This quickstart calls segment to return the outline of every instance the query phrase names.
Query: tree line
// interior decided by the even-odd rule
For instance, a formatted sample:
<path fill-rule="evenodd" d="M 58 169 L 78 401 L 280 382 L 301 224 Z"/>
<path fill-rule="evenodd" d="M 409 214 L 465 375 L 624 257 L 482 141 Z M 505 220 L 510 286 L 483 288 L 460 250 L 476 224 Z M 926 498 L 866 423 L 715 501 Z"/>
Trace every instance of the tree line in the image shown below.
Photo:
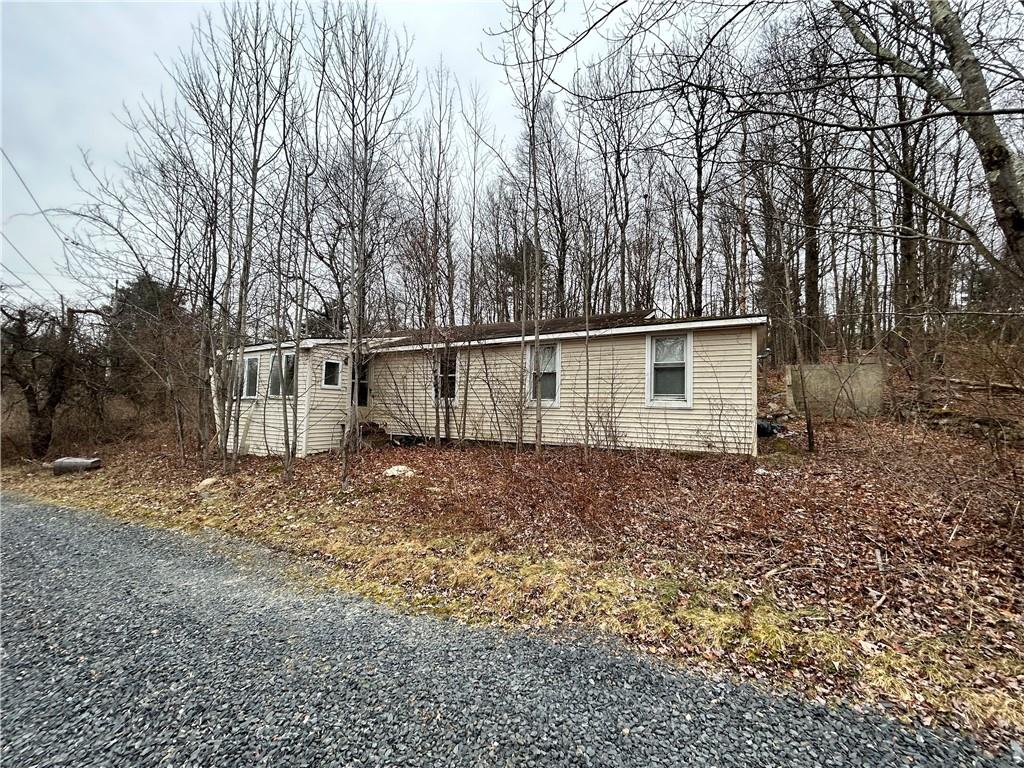
<path fill-rule="evenodd" d="M 771 358 L 777 364 L 890 355 L 925 392 L 933 375 L 980 344 L 989 352 L 984 365 L 1019 385 L 1024 248 L 1024 59 L 1021 8 L 987 2 L 954 8 L 944 0 L 719 4 L 611 3 L 580 19 L 555 2 L 507 3 L 503 23 L 483 34 L 481 65 L 502 68 L 519 123 L 495 126 L 484 91 L 472 82 L 459 82 L 442 60 L 420 68 L 410 38 L 367 4 L 229 5 L 197 24 L 191 45 L 169 66 L 167 95 L 126 110 L 133 140 L 119 169 L 97 168 L 86 155 L 79 181 L 87 202 L 63 211 L 69 268 L 90 290 L 88 333 L 51 310 L 32 309 L 54 339 L 91 334 L 105 382 L 131 393 L 131 377 L 147 381 L 175 417 L 180 447 L 229 461 L 233 448 L 215 424 L 238 416 L 232 361 L 247 342 L 325 336 L 347 338 L 355 351 L 368 333 L 503 321 L 520 323 L 524 337 L 536 337 L 539 319 L 653 308 L 671 316 L 769 315 Z M 31 335 L 25 309 L 5 300 L 5 354 L 25 353 Z M 11 376 L 3 384 L 42 400 Z M 111 374 L 119 360 L 129 375 Z"/>

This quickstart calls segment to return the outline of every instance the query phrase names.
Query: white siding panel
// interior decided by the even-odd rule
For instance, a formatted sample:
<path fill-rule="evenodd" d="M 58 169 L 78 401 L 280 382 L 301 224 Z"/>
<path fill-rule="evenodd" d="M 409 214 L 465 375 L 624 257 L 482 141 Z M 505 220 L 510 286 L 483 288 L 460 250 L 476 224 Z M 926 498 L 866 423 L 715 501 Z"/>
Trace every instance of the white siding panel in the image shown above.
<path fill-rule="evenodd" d="M 339 449 L 343 443 L 348 403 L 350 374 L 345 359 L 345 351 L 343 347 L 315 347 L 308 353 L 311 376 L 311 384 L 307 391 L 308 413 L 308 427 L 306 437 L 306 453 L 315 453 Z M 341 362 L 340 388 L 331 388 L 323 386 L 323 373 L 324 363 L 327 359 Z"/>
<path fill-rule="evenodd" d="M 647 334 L 595 338 L 589 345 L 589 399 L 587 380 L 587 345 L 582 339 L 560 341 L 559 406 L 542 405 L 543 442 L 554 444 L 582 444 L 588 426 L 592 445 L 619 448 L 640 447 L 754 454 L 756 450 L 756 329 L 751 326 L 693 331 L 691 350 L 692 388 L 690 408 L 650 407 L 647 402 Z M 518 344 L 464 348 L 459 351 L 456 399 L 434 406 L 431 351 L 378 353 L 370 363 L 370 406 L 361 410 L 361 419 L 378 422 L 390 433 L 429 437 L 434 435 L 506 442 L 534 440 L 535 406 L 524 397 L 526 387 L 523 348 Z M 340 448 L 348 405 L 350 372 L 343 363 L 340 388 L 323 386 L 323 362 L 328 359 L 343 361 L 344 349 L 336 346 L 320 346 L 298 353 L 298 456 Z M 272 351 L 260 351 L 259 398 L 243 401 L 239 428 L 241 452 L 276 456 L 284 452 L 284 420 L 280 399 L 267 396 Z"/>
<path fill-rule="evenodd" d="M 754 454 L 756 450 L 756 331 L 751 327 L 694 331 L 692 343 L 692 402 L 689 408 L 648 406 L 646 396 L 647 334 L 592 339 L 589 349 L 589 403 L 587 394 L 587 353 L 584 339 L 561 341 L 558 406 L 542 406 L 542 440 L 549 444 L 581 444 L 588 423 L 592 444 L 609 447 L 641 447 Z M 465 348 L 459 352 L 458 390 L 452 413 L 447 414 L 450 434 L 477 440 L 516 441 L 521 413 L 525 441 L 533 441 L 535 412 L 533 403 L 524 403 L 524 359 L 520 345 Z M 436 419 L 444 436 L 446 411 L 434 407 L 430 351 L 380 353 L 372 362 L 373 400 L 369 416 L 393 433 L 428 437 L 434 435 Z"/>
<path fill-rule="evenodd" d="M 297 389 L 297 413 L 292 409 L 293 402 L 292 398 L 271 397 L 268 393 L 271 364 L 274 353 L 267 350 L 245 355 L 259 357 L 259 372 L 258 393 L 256 399 L 242 399 L 238 423 L 239 451 L 243 454 L 270 455 L 283 455 L 285 451 L 285 434 L 297 435 L 297 455 L 304 455 L 303 447 L 305 430 L 307 426 L 304 397 L 310 381 L 308 366 L 309 352 L 300 350 L 296 363 Z M 228 426 L 233 432 L 229 436 L 229 446 L 234 442 L 234 423 Z M 288 408 L 287 417 L 283 409 L 286 403 Z M 297 420 L 297 430 L 292 423 Z M 288 430 L 284 428 L 287 419 Z"/>

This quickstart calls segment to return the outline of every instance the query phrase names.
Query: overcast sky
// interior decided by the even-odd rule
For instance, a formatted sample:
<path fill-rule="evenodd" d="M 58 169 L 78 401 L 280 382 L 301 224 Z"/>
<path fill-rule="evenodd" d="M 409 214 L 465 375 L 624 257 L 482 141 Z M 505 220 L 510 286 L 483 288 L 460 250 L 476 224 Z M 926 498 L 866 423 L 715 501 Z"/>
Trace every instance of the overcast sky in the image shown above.
<path fill-rule="evenodd" d="M 212 5 L 196 3 L 117 3 L 113 2 L 29 3 L 1 2 L 2 33 L 2 147 L 44 209 L 72 207 L 84 200 L 72 177 L 72 171 L 81 168 L 81 150 L 87 150 L 98 166 L 113 168 L 122 157 L 129 136 L 118 120 L 123 104 L 136 105 L 143 95 L 156 96 L 169 85 L 161 63 L 173 60 L 178 49 L 190 43 L 192 24 Z M 491 116 L 500 136 L 515 117 L 500 69 L 480 59 L 480 46 L 491 52 L 495 44 L 482 33 L 502 21 L 502 6 L 496 2 L 381 2 L 381 13 L 394 28 L 404 25 L 414 40 L 414 56 L 419 67 L 429 67 L 441 56 L 463 85 L 476 80 L 487 94 Z M 4 159 L 3 164 L 3 233 L 41 274 L 25 263 L 7 240 L 2 240 L 2 284 L 12 286 L 25 298 L 54 297 L 58 291 L 74 296 L 80 287 L 60 273 L 64 260 L 61 243 Z M 67 223 L 53 218 L 58 227 Z"/>

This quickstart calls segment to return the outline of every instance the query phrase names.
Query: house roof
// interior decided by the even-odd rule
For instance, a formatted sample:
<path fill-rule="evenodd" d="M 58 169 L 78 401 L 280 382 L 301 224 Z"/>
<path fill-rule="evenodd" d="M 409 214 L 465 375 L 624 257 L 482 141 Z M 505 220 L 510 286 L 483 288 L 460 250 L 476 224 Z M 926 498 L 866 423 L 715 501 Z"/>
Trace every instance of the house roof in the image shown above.
<path fill-rule="evenodd" d="M 709 317 L 671 318 L 657 317 L 651 309 L 618 313 L 545 319 L 540 322 L 540 337 L 545 340 L 622 335 L 636 333 L 709 328 L 762 325 L 767 324 L 767 317 L 760 315 L 738 315 Z M 372 352 L 400 351 L 451 346 L 470 346 L 518 343 L 523 339 L 523 325 L 519 322 L 466 325 L 431 329 L 411 329 L 367 337 L 364 341 Z M 320 346 L 338 346 L 348 344 L 345 339 L 316 338 L 300 340 L 299 348 L 305 350 Z M 268 342 L 246 346 L 243 352 L 250 353 L 277 349 L 278 343 Z M 534 336 L 533 320 L 528 320 L 525 327 L 525 337 L 528 343 Z M 281 348 L 286 352 L 294 349 L 294 341 L 281 342 Z"/>
<path fill-rule="evenodd" d="M 746 315 L 682 318 L 658 318 L 651 309 L 622 313 L 547 319 L 540 321 L 540 336 L 544 339 L 557 339 L 590 336 L 622 335 L 633 333 L 703 327 L 752 326 L 766 324 L 767 317 L 759 315 Z M 373 350 L 378 352 L 442 346 L 463 346 L 520 342 L 524 335 L 521 322 L 468 325 L 433 329 L 421 329 L 402 331 L 369 340 Z M 526 321 L 525 337 L 528 341 L 535 336 L 533 321 Z"/>
<path fill-rule="evenodd" d="M 279 342 L 259 342 L 247 345 L 243 349 L 243 354 L 254 353 L 262 351 L 275 351 L 280 347 L 281 351 L 285 353 L 290 353 L 294 351 L 295 347 L 295 341 L 290 339 Z M 346 339 L 320 338 L 310 338 L 300 340 L 299 345 L 300 350 L 307 350 L 315 347 L 329 345 L 333 346 L 346 344 Z"/>
<path fill-rule="evenodd" d="M 497 323 L 473 324 L 432 329 L 409 329 L 386 334 L 387 339 L 395 343 L 409 344 L 420 343 L 455 343 L 471 341 L 481 341 L 514 336 L 518 338 L 523 332 L 524 324 L 518 321 Z M 590 330 L 598 330 L 634 326 L 652 317 L 654 313 L 650 310 L 635 311 L 609 314 L 593 315 L 589 318 Z M 540 334 L 586 330 L 587 324 L 583 315 L 565 318 L 551 318 L 540 320 Z M 534 322 L 527 319 L 525 326 L 527 336 L 532 337 L 534 333 Z"/>

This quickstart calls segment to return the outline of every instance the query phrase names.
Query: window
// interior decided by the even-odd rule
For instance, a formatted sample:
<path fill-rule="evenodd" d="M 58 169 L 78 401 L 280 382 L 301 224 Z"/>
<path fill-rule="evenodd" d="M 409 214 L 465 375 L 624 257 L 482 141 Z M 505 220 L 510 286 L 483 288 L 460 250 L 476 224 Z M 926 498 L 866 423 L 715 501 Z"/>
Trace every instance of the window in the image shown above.
<path fill-rule="evenodd" d="M 534 346 L 529 347 L 530 353 L 530 377 L 532 384 L 530 394 L 530 400 L 539 399 L 543 402 L 558 404 L 558 379 L 559 355 L 558 344 L 540 345 L 539 352 L 539 363 L 534 360 Z"/>
<path fill-rule="evenodd" d="M 437 362 L 437 370 L 435 371 L 434 392 L 435 399 L 455 400 L 456 396 L 457 376 L 457 352 L 451 351 L 441 352 Z"/>
<path fill-rule="evenodd" d="M 296 396 L 297 384 L 295 374 L 295 355 L 291 353 L 283 354 L 284 362 L 283 388 L 288 395 Z M 270 396 L 277 397 L 282 394 L 282 373 L 279 356 L 275 354 L 272 359 L 268 392 Z"/>
<path fill-rule="evenodd" d="M 672 404 L 684 406 L 689 405 L 689 375 L 688 364 L 690 339 L 689 335 L 649 337 L 648 401 L 652 404 Z"/>
<path fill-rule="evenodd" d="M 259 361 L 259 357 L 245 357 L 243 360 L 243 366 L 242 377 L 240 383 L 240 396 L 244 399 L 256 399 L 258 392 L 258 383 Z"/>
<path fill-rule="evenodd" d="M 341 362 L 334 360 L 325 360 L 323 365 L 322 382 L 322 386 L 326 388 L 341 388 Z"/>
<path fill-rule="evenodd" d="M 357 398 L 356 401 L 358 407 L 365 407 L 368 405 L 369 393 L 369 358 L 357 357 L 358 361 L 357 366 L 353 369 L 352 380 L 352 384 L 356 389 Z M 358 379 L 356 379 L 356 371 L 358 371 Z"/>

